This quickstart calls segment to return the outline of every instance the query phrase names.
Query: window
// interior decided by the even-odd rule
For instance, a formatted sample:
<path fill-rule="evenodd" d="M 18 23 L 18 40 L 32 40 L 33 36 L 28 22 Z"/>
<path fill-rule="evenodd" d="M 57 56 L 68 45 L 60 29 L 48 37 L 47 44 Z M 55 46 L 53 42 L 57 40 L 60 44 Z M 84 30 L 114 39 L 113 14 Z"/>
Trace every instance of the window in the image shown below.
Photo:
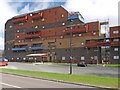
<path fill-rule="evenodd" d="M 65 60 L 65 57 L 62 57 L 62 60 Z"/>
<path fill-rule="evenodd" d="M 65 30 L 62 31 L 65 32 Z"/>
<path fill-rule="evenodd" d="M 70 27 L 73 29 L 74 29 L 77 27 L 75 26 Z"/>
<path fill-rule="evenodd" d="M 96 50 L 98 49 L 94 50 L 96 52 L 99 50 Z"/>
<path fill-rule="evenodd" d="M 96 35 L 96 32 L 93 32 L 93 35 Z"/>
<path fill-rule="evenodd" d="M 98 28 L 94 25 L 93 28 L 94 29 Z"/>
<path fill-rule="evenodd" d="M 118 48 L 114 48 L 114 51 L 118 51 L 119 49 Z"/>
<path fill-rule="evenodd" d="M 82 36 L 82 34 L 79 34 L 79 36 Z"/>
<path fill-rule="evenodd" d="M 33 23 L 34 23 L 33 19 L 32 22 Z"/>
<path fill-rule="evenodd" d="M 85 57 L 83 56 L 82 55 L 81 60 L 85 60 Z"/>
<path fill-rule="evenodd" d="M 38 26 L 35 26 L 35 28 L 38 28 Z"/>
<path fill-rule="evenodd" d="M 19 38 L 19 36 L 16 37 Z"/>
<path fill-rule="evenodd" d="M 118 39 L 113 39 L 113 41 L 118 42 L 120 40 Z"/>
<path fill-rule="evenodd" d="M 26 58 L 23 58 L 23 60 L 26 60 Z"/>
<path fill-rule="evenodd" d="M 63 43 L 58 43 L 61 45 Z"/>
<path fill-rule="evenodd" d="M 95 58 L 93 59 L 98 60 L 98 57 L 96 56 L 93 57 Z"/>
<path fill-rule="evenodd" d="M 19 23 L 19 25 L 24 25 L 24 23 Z"/>
<path fill-rule="evenodd" d="M 20 42 L 20 41 L 21 40 L 17 41 Z"/>
<path fill-rule="evenodd" d="M 113 31 L 113 34 L 118 34 L 119 32 L 120 31 L 117 30 Z"/>
<path fill-rule="evenodd" d="M 25 40 L 22 40 L 23 43 Z"/>
<path fill-rule="evenodd" d="M 43 30 L 45 27 L 46 26 L 42 26 Z"/>
<path fill-rule="evenodd" d="M 41 21 L 45 21 L 44 17 L 43 19 L 42 17 Z"/>
<path fill-rule="evenodd" d="M 32 14 L 29 15 L 32 16 Z"/>
<path fill-rule="evenodd" d="M 119 59 L 119 56 L 114 56 L 113 59 Z"/>
<path fill-rule="evenodd" d="M 53 49 L 55 49 L 55 47 L 50 48 Z"/>
<path fill-rule="evenodd" d="M 63 36 L 60 36 L 60 38 L 63 38 Z"/>
<path fill-rule="evenodd" d="M 74 37 L 77 35 L 73 34 L 73 38 Z"/>
<path fill-rule="evenodd" d="M 16 31 L 19 32 L 19 30 Z"/>
<path fill-rule="evenodd" d="M 18 57 L 17 59 L 19 59 Z"/>
<path fill-rule="evenodd" d="M 67 27 L 66 30 L 69 30 L 73 27 Z"/>
<path fill-rule="evenodd" d="M 12 25 L 10 25 L 9 28 L 12 28 Z"/>
<path fill-rule="evenodd" d="M 82 45 L 84 45 L 83 41 L 81 44 Z"/>
<path fill-rule="evenodd" d="M 65 23 L 62 23 L 62 25 L 65 25 Z"/>
<path fill-rule="evenodd" d="M 61 17 L 64 17 L 64 14 L 62 14 Z"/>

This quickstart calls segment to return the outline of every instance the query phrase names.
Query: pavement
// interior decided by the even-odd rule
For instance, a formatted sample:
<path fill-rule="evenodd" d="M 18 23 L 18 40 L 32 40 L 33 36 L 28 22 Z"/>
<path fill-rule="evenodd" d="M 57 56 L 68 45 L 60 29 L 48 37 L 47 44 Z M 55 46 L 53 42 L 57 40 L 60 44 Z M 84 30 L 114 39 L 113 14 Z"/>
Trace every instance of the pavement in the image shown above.
<path fill-rule="evenodd" d="M 20 76 L 8 74 L 2 74 L 2 82 L 0 82 L 2 84 L 2 88 L 93 88 L 95 87 L 90 87 L 81 85 L 77 85 L 65 83 L 56 82 L 52 81 L 39 79 L 27 77 Z"/>
<path fill-rule="evenodd" d="M 9 62 L 9 65 L 5 67 L 0 67 L 1 68 L 17 69 L 24 70 L 39 71 L 48 72 L 61 73 L 68 74 L 69 72 L 69 66 L 66 66 L 54 64 L 48 63 L 40 64 L 36 65 L 35 63 L 25 63 L 13 62 Z M 113 77 L 118 78 L 118 74 L 120 76 L 118 72 L 118 69 L 120 69 L 120 66 L 119 68 L 117 67 L 104 67 L 101 65 L 93 66 L 89 66 L 89 65 L 86 67 L 75 67 L 74 65 L 73 70 L 73 74 L 84 75 L 98 76 Z"/>

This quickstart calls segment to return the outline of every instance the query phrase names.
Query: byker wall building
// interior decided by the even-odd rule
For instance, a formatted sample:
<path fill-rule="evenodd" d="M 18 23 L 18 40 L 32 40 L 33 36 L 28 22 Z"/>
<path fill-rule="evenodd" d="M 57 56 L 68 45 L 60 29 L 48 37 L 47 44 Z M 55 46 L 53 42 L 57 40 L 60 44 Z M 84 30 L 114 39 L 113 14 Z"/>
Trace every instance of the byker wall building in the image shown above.
<path fill-rule="evenodd" d="M 70 36 L 71 36 L 72 56 L 73 60 L 71 62 L 76 63 L 82 60 L 88 63 L 102 63 L 103 59 L 105 61 L 109 61 L 109 63 L 118 63 L 119 60 L 120 62 L 120 57 L 118 53 L 119 51 L 120 53 L 120 31 L 119 27 L 111 27 L 110 30 L 110 38 L 106 38 L 100 33 L 101 31 L 101 27 L 102 23 L 98 22 L 100 21 L 84 23 L 84 21 L 82 15 L 78 12 L 69 12 L 64 8 L 61 6 L 57 7 L 51 8 L 50 9 L 40 10 L 35 12 L 29 13 L 22 15 L 16 16 L 7 21 L 5 25 L 5 44 L 4 57 L 8 58 L 11 61 L 23 61 L 27 62 L 32 61 L 39 61 L 44 60 L 54 62 L 69 62 L 70 60 Z"/>

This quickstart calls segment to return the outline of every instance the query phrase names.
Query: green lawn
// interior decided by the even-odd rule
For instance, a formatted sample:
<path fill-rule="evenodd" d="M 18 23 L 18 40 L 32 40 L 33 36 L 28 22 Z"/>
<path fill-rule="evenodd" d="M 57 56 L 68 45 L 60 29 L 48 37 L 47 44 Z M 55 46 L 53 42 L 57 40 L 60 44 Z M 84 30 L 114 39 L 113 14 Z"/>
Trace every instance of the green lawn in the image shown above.
<path fill-rule="evenodd" d="M 65 66 L 69 66 L 71 64 L 67 63 L 55 63 L 47 62 L 42 65 L 46 64 L 50 65 L 48 64 L 53 65 L 51 64 L 56 65 Z M 105 66 L 112 67 L 120 67 L 120 64 L 105 64 Z M 87 65 L 90 66 L 97 66 L 97 64 L 90 64 Z M 74 64 L 73 62 L 72 66 L 77 67 L 77 64 Z M 98 64 L 99 65 L 103 66 L 102 65 L 104 64 Z"/>
<path fill-rule="evenodd" d="M 6 72 L 8 73 L 21 75 L 30 76 L 40 78 L 42 78 L 54 80 L 60 80 L 69 82 L 80 83 L 88 84 L 96 86 L 103 86 L 107 87 L 116 88 L 118 87 L 118 78 L 105 77 L 95 76 L 89 76 L 85 75 L 87 76 L 81 75 L 76 75 L 62 74 L 55 73 L 43 72 L 32 71 L 20 70 L 6 69 L 0 69 L 1 72 Z M 120 78 L 119 79 L 120 81 Z"/>
<path fill-rule="evenodd" d="M 120 67 L 120 64 L 107 64 L 104 66 L 115 67 Z"/>

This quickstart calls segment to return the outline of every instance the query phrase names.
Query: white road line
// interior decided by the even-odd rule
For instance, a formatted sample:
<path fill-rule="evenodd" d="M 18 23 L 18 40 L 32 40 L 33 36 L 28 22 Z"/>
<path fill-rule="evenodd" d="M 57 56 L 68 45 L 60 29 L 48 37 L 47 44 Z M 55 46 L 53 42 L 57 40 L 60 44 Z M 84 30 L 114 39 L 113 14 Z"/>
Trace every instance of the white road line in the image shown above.
<path fill-rule="evenodd" d="M 1 84 L 12 87 L 17 88 L 23 88 L 18 86 L 8 84 L 6 83 L 1 83 Z"/>
<path fill-rule="evenodd" d="M 24 90 L 28 90 L 30 89 L 23 88 L 18 86 L 12 85 L 6 83 L 2 83 L 1 81 L 1 84 L 12 87 L 17 88 L 19 88 Z"/>

